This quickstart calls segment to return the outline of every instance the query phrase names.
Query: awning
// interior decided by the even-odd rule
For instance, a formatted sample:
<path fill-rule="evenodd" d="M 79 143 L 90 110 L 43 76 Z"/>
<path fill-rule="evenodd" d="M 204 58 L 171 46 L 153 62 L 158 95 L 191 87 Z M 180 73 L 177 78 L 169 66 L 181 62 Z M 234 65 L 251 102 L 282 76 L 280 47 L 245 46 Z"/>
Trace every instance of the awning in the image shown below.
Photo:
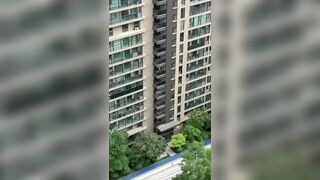
<path fill-rule="evenodd" d="M 131 136 L 143 131 L 148 128 L 144 127 L 136 127 L 138 128 L 134 128 L 128 131 L 127 132 L 128 136 Z"/>
<path fill-rule="evenodd" d="M 163 132 L 180 124 L 180 122 L 178 121 L 171 121 L 171 122 L 164 124 L 158 126 L 157 129 L 161 132 Z"/>

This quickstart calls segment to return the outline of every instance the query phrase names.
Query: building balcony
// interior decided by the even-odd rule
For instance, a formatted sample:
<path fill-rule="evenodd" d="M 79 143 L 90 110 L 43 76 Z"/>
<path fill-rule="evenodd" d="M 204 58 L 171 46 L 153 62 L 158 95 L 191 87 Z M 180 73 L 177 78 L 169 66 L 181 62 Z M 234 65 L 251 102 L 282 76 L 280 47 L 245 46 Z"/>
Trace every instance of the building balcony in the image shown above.
<path fill-rule="evenodd" d="M 117 4 L 110 4 L 109 6 L 109 10 L 111 11 L 120 9 L 132 6 L 141 4 L 143 2 L 140 0 L 132 0 L 130 1 L 123 1 L 123 3 Z"/>
<path fill-rule="evenodd" d="M 154 107 L 157 111 L 158 110 L 164 109 L 165 105 L 165 101 L 155 101 L 154 103 Z"/>
<path fill-rule="evenodd" d="M 190 45 L 188 46 L 188 50 L 192 50 L 197 48 L 205 46 L 210 44 L 210 42 L 208 41 L 204 41 L 206 42 L 201 42 L 196 44 Z"/>
<path fill-rule="evenodd" d="M 165 77 L 166 71 L 164 70 L 160 70 L 162 71 L 155 70 L 154 73 L 154 77 L 156 77 L 158 79 Z"/>
<path fill-rule="evenodd" d="M 165 96 L 166 93 L 164 89 L 162 90 L 156 90 L 154 93 L 154 98 L 157 100 L 163 100 Z"/>
<path fill-rule="evenodd" d="M 128 94 L 132 93 L 136 91 L 142 90 L 143 89 L 143 85 L 138 86 L 134 87 L 133 87 L 129 89 L 124 90 L 120 92 L 114 93 L 110 93 L 110 99 L 114 99 L 125 95 Z"/>
<path fill-rule="evenodd" d="M 124 110 L 121 110 L 117 112 L 113 113 L 109 115 L 110 119 L 110 121 L 112 124 L 115 120 L 116 121 L 126 118 L 124 117 L 127 117 L 140 111 L 144 110 L 144 107 L 139 104 L 137 104 L 132 106 L 131 106 Z"/>
<path fill-rule="evenodd" d="M 155 9 L 154 8 L 153 13 L 154 18 L 159 19 L 165 18 L 166 16 L 167 10 L 165 9 L 161 10 L 157 10 Z"/>
<path fill-rule="evenodd" d="M 158 32 L 166 30 L 166 26 L 167 26 L 166 22 L 155 23 L 154 21 L 153 25 L 153 29 Z"/>
<path fill-rule="evenodd" d="M 160 56 L 164 55 L 166 52 L 166 47 L 153 47 L 153 51 L 155 55 Z"/>
<path fill-rule="evenodd" d="M 166 58 L 164 57 L 160 57 L 162 58 L 158 58 L 154 59 L 154 65 L 157 69 L 158 68 L 165 66 Z"/>
<path fill-rule="evenodd" d="M 153 38 L 154 43 L 160 45 L 158 44 L 162 44 L 166 42 L 166 34 L 162 35 L 154 35 Z"/>
<path fill-rule="evenodd" d="M 111 103 L 109 107 L 109 113 L 112 113 L 131 104 L 141 101 L 144 99 L 143 95 L 141 93 L 137 93 L 133 98 L 129 99 L 126 97 L 125 96 L 124 100 L 116 104 L 115 103 Z"/>
<path fill-rule="evenodd" d="M 165 81 L 155 81 L 153 85 L 154 85 L 154 87 L 156 90 L 164 88 L 165 84 Z"/>
<path fill-rule="evenodd" d="M 143 75 L 139 75 L 137 76 L 130 77 L 128 78 L 124 78 L 124 79 L 117 82 L 111 81 L 109 83 L 109 88 L 111 89 L 116 87 L 122 85 L 129 83 L 133 83 L 131 82 L 139 79 L 142 79 L 143 77 Z"/>
<path fill-rule="evenodd" d="M 161 119 L 165 117 L 165 110 L 161 110 L 159 111 L 154 111 L 154 116 L 157 120 Z"/>
<path fill-rule="evenodd" d="M 187 76 L 186 80 L 187 78 L 187 82 L 197 79 L 201 77 L 206 77 L 209 73 L 208 74 L 205 70 L 203 73 L 193 74 L 192 76 L 188 75 Z"/>
<path fill-rule="evenodd" d="M 153 4 L 159 6 L 157 5 L 162 5 L 166 4 L 167 0 L 153 0 Z"/>
<path fill-rule="evenodd" d="M 117 18 L 111 19 L 109 19 L 110 25 L 110 26 L 113 25 L 111 26 L 118 24 L 124 23 L 124 22 L 140 18 L 142 17 L 142 13 L 140 12 L 138 12 L 138 13 L 126 15 L 127 16 L 122 16 Z"/>

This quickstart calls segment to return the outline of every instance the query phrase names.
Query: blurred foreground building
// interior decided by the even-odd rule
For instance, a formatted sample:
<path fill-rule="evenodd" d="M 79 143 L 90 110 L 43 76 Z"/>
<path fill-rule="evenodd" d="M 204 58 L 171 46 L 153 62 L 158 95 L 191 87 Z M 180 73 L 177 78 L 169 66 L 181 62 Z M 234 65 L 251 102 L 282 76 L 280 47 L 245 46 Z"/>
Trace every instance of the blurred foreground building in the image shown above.
<path fill-rule="evenodd" d="M 105 179 L 107 175 L 105 171 L 107 162 L 106 153 L 106 123 L 107 119 L 105 108 L 107 99 L 105 79 L 106 75 L 105 29 L 106 23 L 105 2 L 100 0 L 45 0 L 41 1 L 28 0 L 24 1 L 4 1 L 0 3 L 0 123 L 0 180 L 31 180 L 92 179 Z"/>
<path fill-rule="evenodd" d="M 320 157 L 320 84 L 320 21 L 319 17 L 320 1 L 312 0 L 301 1 L 297 0 L 254 0 L 234 1 L 220 0 L 214 2 L 213 14 L 215 23 L 213 28 L 215 40 L 214 44 L 213 83 L 214 91 L 213 142 L 214 155 L 213 166 L 213 179 L 218 180 L 235 180 L 248 179 L 247 167 L 257 156 L 269 151 L 285 150 L 295 150 L 315 160 Z"/>

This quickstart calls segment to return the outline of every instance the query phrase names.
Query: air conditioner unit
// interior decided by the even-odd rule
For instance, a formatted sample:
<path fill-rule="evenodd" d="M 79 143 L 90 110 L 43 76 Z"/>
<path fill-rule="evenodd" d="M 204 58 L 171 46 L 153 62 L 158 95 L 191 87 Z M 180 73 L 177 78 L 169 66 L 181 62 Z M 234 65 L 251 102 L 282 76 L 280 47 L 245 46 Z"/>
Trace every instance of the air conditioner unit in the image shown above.
<path fill-rule="evenodd" d="M 134 30 L 140 30 L 140 28 L 139 27 L 135 27 Z"/>

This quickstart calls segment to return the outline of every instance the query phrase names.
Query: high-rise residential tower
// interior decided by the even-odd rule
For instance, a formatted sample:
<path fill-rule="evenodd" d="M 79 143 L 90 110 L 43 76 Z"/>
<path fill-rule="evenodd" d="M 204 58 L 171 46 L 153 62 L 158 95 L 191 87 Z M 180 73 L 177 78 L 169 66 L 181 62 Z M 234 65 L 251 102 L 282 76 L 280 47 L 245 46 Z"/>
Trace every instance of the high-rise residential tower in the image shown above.
<path fill-rule="evenodd" d="M 250 175 L 248 169 L 254 160 L 264 152 L 295 150 L 314 160 L 319 156 L 320 105 L 319 92 L 320 79 L 319 49 L 320 45 L 319 26 L 319 1 L 279 0 L 250 0 L 236 1 L 216 0 L 213 10 L 214 23 L 213 32 L 215 39 L 213 46 L 214 50 L 213 73 L 214 80 L 213 85 L 214 93 L 213 106 L 214 112 L 212 133 L 214 154 L 213 167 L 213 179 L 220 180 L 249 179 Z"/>
<path fill-rule="evenodd" d="M 152 1 L 146 0 L 109 0 L 109 87 L 109 92 L 110 98 L 109 105 L 110 131 L 118 130 L 127 132 L 132 140 L 136 134 L 144 130 L 153 131 L 153 79 L 152 75 L 153 71 L 152 36 Z"/>
<path fill-rule="evenodd" d="M 110 117 L 110 131 L 119 130 L 127 131 L 133 140 L 135 134 L 145 130 L 152 131 L 168 137 L 187 119 L 187 113 L 198 108 L 209 111 L 211 106 L 211 75 L 210 71 L 211 59 L 211 0 L 195 0 L 179 1 L 155 0 L 151 1 L 143 0 L 131 0 L 127 1 L 115 0 L 110 0 L 109 47 L 110 105 L 109 109 Z"/>
<path fill-rule="evenodd" d="M 211 62 L 211 0 L 175 0 L 171 1 L 163 0 L 153 0 L 153 17 L 154 15 L 153 30 L 154 32 L 153 37 L 154 45 L 153 49 L 154 59 L 154 123 L 156 132 L 165 136 L 170 136 L 175 131 L 187 120 L 187 114 L 195 109 L 202 109 L 209 112 L 211 108 L 211 74 L 210 70 Z"/>

